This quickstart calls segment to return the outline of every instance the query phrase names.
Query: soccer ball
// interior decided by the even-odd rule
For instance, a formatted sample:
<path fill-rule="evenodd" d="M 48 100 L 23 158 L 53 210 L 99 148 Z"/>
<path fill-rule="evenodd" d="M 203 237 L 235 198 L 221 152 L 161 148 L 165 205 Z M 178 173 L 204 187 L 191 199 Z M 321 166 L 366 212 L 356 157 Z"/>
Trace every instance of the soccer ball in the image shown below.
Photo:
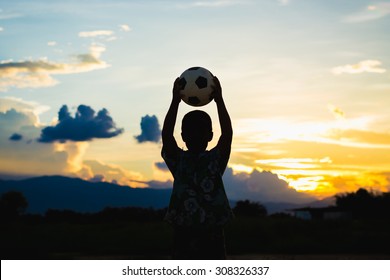
<path fill-rule="evenodd" d="M 207 104 L 213 100 L 212 94 L 214 85 L 213 77 L 214 77 L 210 71 L 204 68 L 200 67 L 193 67 L 184 71 L 179 78 L 179 82 L 181 89 L 182 100 L 189 105 L 199 107 Z"/>

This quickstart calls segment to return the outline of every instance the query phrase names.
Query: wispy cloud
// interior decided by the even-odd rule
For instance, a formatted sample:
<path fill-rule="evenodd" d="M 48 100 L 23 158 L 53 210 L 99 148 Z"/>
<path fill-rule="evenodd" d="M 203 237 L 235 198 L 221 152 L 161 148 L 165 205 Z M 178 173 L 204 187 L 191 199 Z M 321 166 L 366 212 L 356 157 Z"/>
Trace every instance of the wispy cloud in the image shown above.
<path fill-rule="evenodd" d="M 0 27 L 0 32 L 4 31 L 4 28 L 2 27 Z"/>
<path fill-rule="evenodd" d="M 126 24 L 123 24 L 119 25 L 121 31 L 123 31 L 128 32 L 132 30 L 130 26 Z"/>
<path fill-rule="evenodd" d="M 23 88 L 35 88 L 52 86 L 58 83 L 52 76 L 57 75 L 78 73 L 91 71 L 105 68 L 110 66 L 106 62 L 100 59 L 101 54 L 105 51 L 105 47 L 94 44 L 90 46 L 89 53 L 76 55 L 74 58 L 75 62 L 68 63 L 60 62 L 53 62 L 46 59 L 32 60 L 27 60 L 15 62 L 11 61 L 4 61 L 0 62 L 0 91 L 7 91 L 10 87 Z"/>
<path fill-rule="evenodd" d="M 22 17 L 23 15 L 19 13 L 11 13 L 5 12 L 1 10 L 0 11 L 0 20 L 4 20 L 18 18 Z"/>
<path fill-rule="evenodd" d="M 332 73 L 336 75 L 344 74 L 357 74 L 366 72 L 371 73 L 385 73 L 386 69 L 380 67 L 383 63 L 377 60 L 365 60 L 354 64 L 349 64 L 341 66 L 334 67 L 331 71 Z"/>
<path fill-rule="evenodd" d="M 390 140 L 390 133 L 379 133 L 379 132 L 363 130 L 349 129 L 343 130 L 336 129 L 329 131 L 328 136 L 329 137 L 336 140 L 351 141 L 349 142 L 364 143 L 373 146 L 389 146 Z"/>
<path fill-rule="evenodd" d="M 368 21 L 377 20 L 389 15 L 390 15 L 390 3 L 388 2 L 381 2 L 376 4 L 367 6 L 364 10 L 361 11 L 354 14 L 349 15 L 344 18 L 344 22 L 355 23 L 364 22 Z"/>
<path fill-rule="evenodd" d="M 111 36 L 115 33 L 113 31 L 109 30 L 97 30 L 93 31 L 83 31 L 78 33 L 79 37 L 87 38 L 88 37 L 92 37 L 107 36 Z"/>
<path fill-rule="evenodd" d="M 180 8 L 218 8 L 222 7 L 233 6 L 247 3 L 249 1 L 241 0 L 211 0 L 207 1 L 195 1 L 190 3 L 182 4 L 179 5 Z"/>

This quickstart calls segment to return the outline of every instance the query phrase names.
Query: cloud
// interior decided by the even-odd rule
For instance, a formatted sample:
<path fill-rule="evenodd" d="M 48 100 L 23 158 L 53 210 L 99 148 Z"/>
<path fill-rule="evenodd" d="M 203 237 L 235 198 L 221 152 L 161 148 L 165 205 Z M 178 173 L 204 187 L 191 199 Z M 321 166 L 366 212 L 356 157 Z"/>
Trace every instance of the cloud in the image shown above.
<path fill-rule="evenodd" d="M 267 202 L 277 202 L 300 203 L 306 203 L 315 200 L 315 197 L 308 194 L 296 191 L 295 189 L 289 186 L 287 182 L 279 178 L 278 175 L 268 171 L 259 171 L 255 169 L 249 174 L 245 173 L 233 173 L 233 168 L 227 168 L 223 178 L 226 192 L 230 200 L 238 200 L 249 199 L 254 201 Z"/>
<path fill-rule="evenodd" d="M 60 75 L 86 72 L 109 67 L 108 64 L 100 59 L 101 54 L 105 51 L 105 47 L 94 44 L 90 46 L 89 53 L 81 54 L 74 56 L 74 62 L 68 63 L 53 62 L 46 59 L 34 60 L 28 60 L 15 62 L 11 61 L 0 61 L 0 91 L 7 91 L 10 87 L 23 88 L 36 88 L 53 86 L 59 83 L 51 76 L 56 75 Z"/>
<path fill-rule="evenodd" d="M 103 163 L 103 162 L 95 160 L 87 160 L 83 161 L 83 163 L 85 168 L 89 169 L 90 173 L 87 177 L 86 175 L 85 178 L 90 178 L 95 181 L 99 180 L 107 182 L 112 182 L 116 184 L 135 187 L 145 187 L 144 178 L 141 174 L 136 172 L 127 170 L 119 166 L 119 165 Z"/>
<path fill-rule="evenodd" d="M 50 41 L 46 44 L 49 46 L 56 46 L 57 44 L 58 43 L 54 41 Z"/>
<path fill-rule="evenodd" d="M 51 108 L 33 101 L 26 101 L 19 98 L 11 97 L 6 97 L 4 98 L 0 98 L 0 112 L 6 112 L 11 110 L 15 110 L 16 111 L 21 112 L 29 118 L 29 123 L 31 122 L 36 126 L 38 126 L 40 122 L 39 119 L 39 115 L 47 111 Z"/>
<path fill-rule="evenodd" d="M 106 109 L 102 109 L 96 115 L 94 110 L 90 106 L 82 105 L 78 106 L 75 117 L 72 117 L 66 105 L 63 105 L 58 114 L 58 123 L 54 126 L 49 126 L 43 129 L 40 136 L 39 141 L 45 143 L 50 143 L 55 141 L 64 142 L 69 140 L 72 141 L 88 141 L 94 138 L 111 138 L 117 136 L 123 132 L 123 128 L 117 128 L 113 120 Z"/>
<path fill-rule="evenodd" d="M 345 73 L 348 74 L 357 74 L 366 72 L 371 73 L 385 73 L 386 69 L 380 67 L 382 64 L 382 62 L 375 60 L 366 60 L 359 62 L 356 64 L 350 65 L 350 64 L 342 66 L 338 66 L 333 68 L 332 71 L 333 74 L 338 75 Z"/>
<path fill-rule="evenodd" d="M 85 31 L 79 32 L 78 36 L 81 37 L 85 38 L 92 37 L 112 36 L 114 33 L 114 32 L 110 30 L 96 30 L 94 31 Z"/>
<path fill-rule="evenodd" d="M 15 133 L 13 134 L 9 137 L 10 142 L 11 141 L 18 141 L 22 140 L 23 136 L 21 134 Z"/>
<path fill-rule="evenodd" d="M 143 117 L 142 117 L 140 125 L 141 127 L 141 134 L 137 136 L 135 136 L 135 139 L 139 142 L 137 143 L 152 142 L 159 143 L 161 138 L 161 131 L 158 119 L 155 115 L 151 116 L 147 115 Z"/>
<path fill-rule="evenodd" d="M 91 182 L 95 182 L 93 183 L 101 182 L 105 182 L 105 178 L 104 175 L 98 174 L 97 173 L 96 175 L 88 180 Z"/>
<path fill-rule="evenodd" d="M 57 151 L 53 145 L 42 145 L 34 141 L 28 139 L 33 139 L 38 137 L 41 129 L 37 124 L 38 116 L 33 114 L 36 111 L 31 108 L 31 102 L 27 102 L 12 100 L 1 98 L 0 101 L 0 154 L 0 173 L 4 174 L 37 175 L 60 174 L 66 172 L 68 165 L 68 155 L 66 151 Z M 4 135 L 23 135 L 22 141 L 12 141 Z M 9 107 L 15 105 L 14 107 Z"/>
<path fill-rule="evenodd" d="M 155 162 L 154 165 L 158 170 L 163 171 L 169 171 L 168 167 L 165 162 Z"/>
<path fill-rule="evenodd" d="M 268 202 L 304 203 L 315 201 L 315 197 L 309 194 L 297 191 L 293 188 L 285 181 L 279 178 L 277 174 L 267 171 L 259 171 L 253 168 L 250 173 L 242 172 L 234 172 L 232 168 L 228 167 L 223 176 L 224 185 L 228 198 L 233 201 L 249 199 L 253 201 L 258 201 L 263 203 Z M 171 188 L 173 184 L 169 179 L 168 181 L 155 181 L 145 182 L 152 188 Z"/>
<path fill-rule="evenodd" d="M 42 113 L 46 111 L 41 109 L 47 107 L 34 102 L 28 102 L 20 99 L 10 98 L 0 98 L 0 135 L 13 135 L 14 140 L 19 139 L 18 135 L 23 135 L 22 141 L 5 141 L 0 136 L 0 154 L 5 157 L 0 159 L 0 172 L 5 173 L 18 173 L 34 175 L 60 174 L 73 176 L 84 171 L 82 160 L 88 146 L 86 142 L 55 143 L 43 145 L 33 140 L 40 136 L 43 125 L 40 123 L 38 114 Z"/>
<path fill-rule="evenodd" d="M 186 4 L 180 4 L 179 7 L 182 8 L 219 8 L 223 7 L 239 5 L 247 2 L 249 1 L 237 0 L 211 0 L 207 1 L 197 1 Z"/>
<path fill-rule="evenodd" d="M 343 130 L 339 129 L 334 129 L 329 132 L 328 137 L 332 139 L 338 140 L 342 140 L 356 143 L 360 143 L 362 145 L 367 144 L 365 145 L 376 146 L 381 147 L 381 146 L 385 148 L 390 147 L 390 133 L 383 132 L 383 133 L 371 131 L 367 131 L 354 129 L 347 129 Z"/>
<path fill-rule="evenodd" d="M 13 19 L 23 17 L 23 15 L 19 13 L 9 13 L 11 12 L 4 11 L 0 9 L 0 20 L 9 19 Z"/>
<path fill-rule="evenodd" d="M 381 2 L 374 5 L 370 5 L 365 8 L 364 10 L 351 15 L 346 16 L 344 19 L 345 22 L 352 23 L 357 23 L 371 21 L 380 19 L 389 15 L 390 13 L 390 3 L 388 2 Z"/>
<path fill-rule="evenodd" d="M 87 180 L 94 178 L 93 180 L 101 179 L 107 182 L 115 182 L 122 185 L 145 187 L 145 184 L 138 184 L 133 182 L 133 180 L 146 180 L 140 173 L 127 170 L 119 166 L 112 164 L 108 164 L 95 160 L 84 160 L 87 150 L 91 144 L 90 142 L 77 142 L 69 141 L 62 143 L 57 141 L 43 144 L 36 141 L 29 140 L 39 138 L 42 132 L 43 125 L 39 121 L 39 114 L 46 111 L 42 109 L 47 107 L 37 103 L 14 98 L 0 98 L 0 173 L 2 177 L 7 176 L 16 177 L 29 177 L 43 175 L 61 175 L 73 177 L 77 176 Z M 23 135 L 22 141 L 9 141 L 8 135 L 17 134 Z M 71 117 L 68 112 L 64 110 L 61 117 Z M 95 115 L 94 121 L 99 118 Z"/>
<path fill-rule="evenodd" d="M 18 130 L 25 126 L 32 125 L 30 124 L 34 121 L 29 116 L 23 113 L 19 112 L 13 108 L 9 109 L 4 112 L 0 112 L 0 126 L 2 126 L 4 130 L 5 129 L 16 129 Z M 12 128 L 9 126 L 9 122 L 13 124 Z"/>
<path fill-rule="evenodd" d="M 2 27 L 0 27 L 0 32 L 4 31 L 4 28 Z"/>
<path fill-rule="evenodd" d="M 123 31 L 128 32 L 132 30 L 129 25 L 125 24 L 121 24 L 123 25 L 119 25 L 121 31 Z"/>
<path fill-rule="evenodd" d="M 173 182 L 169 180 L 165 181 L 164 181 L 150 180 L 152 181 L 148 181 L 144 183 L 147 184 L 149 188 L 156 189 L 171 189 L 173 185 Z"/>

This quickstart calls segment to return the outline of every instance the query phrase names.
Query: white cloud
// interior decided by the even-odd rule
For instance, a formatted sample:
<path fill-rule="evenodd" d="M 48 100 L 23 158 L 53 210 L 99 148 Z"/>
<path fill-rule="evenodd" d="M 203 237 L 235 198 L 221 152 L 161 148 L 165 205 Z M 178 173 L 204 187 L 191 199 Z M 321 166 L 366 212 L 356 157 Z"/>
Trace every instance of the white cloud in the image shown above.
<path fill-rule="evenodd" d="M 339 75 L 344 73 L 349 74 L 357 74 L 366 72 L 373 73 L 385 73 L 386 69 L 379 67 L 383 64 L 380 61 L 376 60 L 366 60 L 359 62 L 356 64 L 351 64 L 340 66 L 335 67 L 332 69 L 332 73 L 336 75 Z"/>
<path fill-rule="evenodd" d="M 33 101 L 26 101 L 19 98 L 11 97 L 0 98 L 0 113 L 4 113 L 11 109 L 13 109 L 26 115 L 30 121 L 29 120 L 29 125 L 31 124 L 35 126 L 39 126 L 40 124 L 39 115 L 48 111 L 50 108 L 49 106 L 43 105 Z"/>
<path fill-rule="evenodd" d="M 4 31 L 4 28 L 2 27 L 0 27 L 0 32 Z"/>
<path fill-rule="evenodd" d="M 109 37 L 105 40 L 108 42 L 109 42 L 117 40 L 117 37 L 113 36 L 111 37 Z"/>
<path fill-rule="evenodd" d="M 50 41 L 46 44 L 49 46 L 56 46 L 57 44 L 58 43 L 54 41 Z"/>
<path fill-rule="evenodd" d="M 197 8 L 195 7 L 202 8 L 218 8 L 222 7 L 233 6 L 247 3 L 249 1 L 239 0 L 211 0 L 207 1 L 196 1 L 191 3 L 185 4 L 180 4 L 179 7 L 182 8 Z"/>
<path fill-rule="evenodd" d="M 344 20 L 345 21 L 349 23 L 356 23 L 377 20 L 387 16 L 390 15 L 390 3 L 388 2 L 381 2 L 374 5 L 371 5 L 367 6 L 364 10 L 351 15 L 345 17 Z"/>
<path fill-rule="evenodd" d="M 119 25 L 121 31 L 123 31 L 128 32 L 132 30 L 129 25 L 125 24 L 121 24 L 123 25 Z"/>
<path fill-rule="evenodd" d="M 4 12 L 0 10 L 0 20 L 9 19 L 11 19 L 23 17 L 23 15 L 22 14 L 14 13 L 10 13 Z"/>
<path fill-rule="evenodd" d="M 113 31 L 109 30 L 97 30 L 93 31 L 87 31 L 79 32 L 79 37 L 83 37 L 85 38 L 90 37 L 107 36 L 111 36 L 115 33 Z"/>
<path fill-rule="evenodd" d="M 74 58 L 74 62 L 69 63 L 59 62 L 53 62 L 46 59 L 20 61 L 16 62 L 10 61 L 4 61 L 0 62 L 0 91 L 7 91 L 10 87 L 25 88 L 34 88 L 54 86 L 58 83 L 52 76 L 57 75 L 69 74 L 86 72 L 109 67 L 108 64 L 100 59 L 101 54 L 105 51 L 105 47 L 94 44 L 90 46 L 89 53 L 77 55 Z"/>

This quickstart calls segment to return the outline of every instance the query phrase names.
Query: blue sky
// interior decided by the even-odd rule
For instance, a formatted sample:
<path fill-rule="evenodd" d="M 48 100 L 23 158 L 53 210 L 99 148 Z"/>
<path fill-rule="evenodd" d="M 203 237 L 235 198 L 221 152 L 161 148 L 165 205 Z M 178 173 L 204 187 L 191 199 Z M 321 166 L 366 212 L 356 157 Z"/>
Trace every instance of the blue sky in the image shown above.
<path fill-rule="evenodd" d="M 105 180 L 136 186 L 147 186 L 151 182 L 169 186 L 170 174 L 159 168 L 161 143 L 150 142 L 138 143 L 134 137 L 142 134 L 140 124 L 142 117 L 155 115 L 161 125 L 170 101 L 172 84 L 175 78 L 190 66 L 204 66 L 221 79 L 224 97 L 233 121 L 235 134 L 230 165 L 231 171 L 246 184 L 260 172 L 270 171 L 287 192 L 297 191 L 301 194 L 323 197 L 341 191 L 351 191 L 359 187 L 370 187 L 384 192 L 390 188 L 390 117 L 387 110 L 390 99 L 390 32 L 390 1 L 338 1 L 216 0 L 207 1 L 0 1 L 0 119 L 2 123 L 0 149 L 4 155 L 0 161 L 0 173 L 18 175 L 64 174 L 90 179 L 96 176 Z M 36 141 L 44 128 L 58 124 L 58 113 L 64 104 L 74 117 L 79 105 L 86 105 L 97 113 L 105 108 L 118 129 L 124 132 L 108 138 L 94 137 L 87 141 L 56 142 L 43 144 Z M 215 104 L 202 107 L 213 117 L 216 137 L 213 146 L 218 136 L 218 129 Z M 182 103 L 178 119 L 193 108 Z M 13 133 L 23 135 L 20 141 L 8 140 Z M 177 128 L 176 137 L 180 140 L 180 132 Z"/>

